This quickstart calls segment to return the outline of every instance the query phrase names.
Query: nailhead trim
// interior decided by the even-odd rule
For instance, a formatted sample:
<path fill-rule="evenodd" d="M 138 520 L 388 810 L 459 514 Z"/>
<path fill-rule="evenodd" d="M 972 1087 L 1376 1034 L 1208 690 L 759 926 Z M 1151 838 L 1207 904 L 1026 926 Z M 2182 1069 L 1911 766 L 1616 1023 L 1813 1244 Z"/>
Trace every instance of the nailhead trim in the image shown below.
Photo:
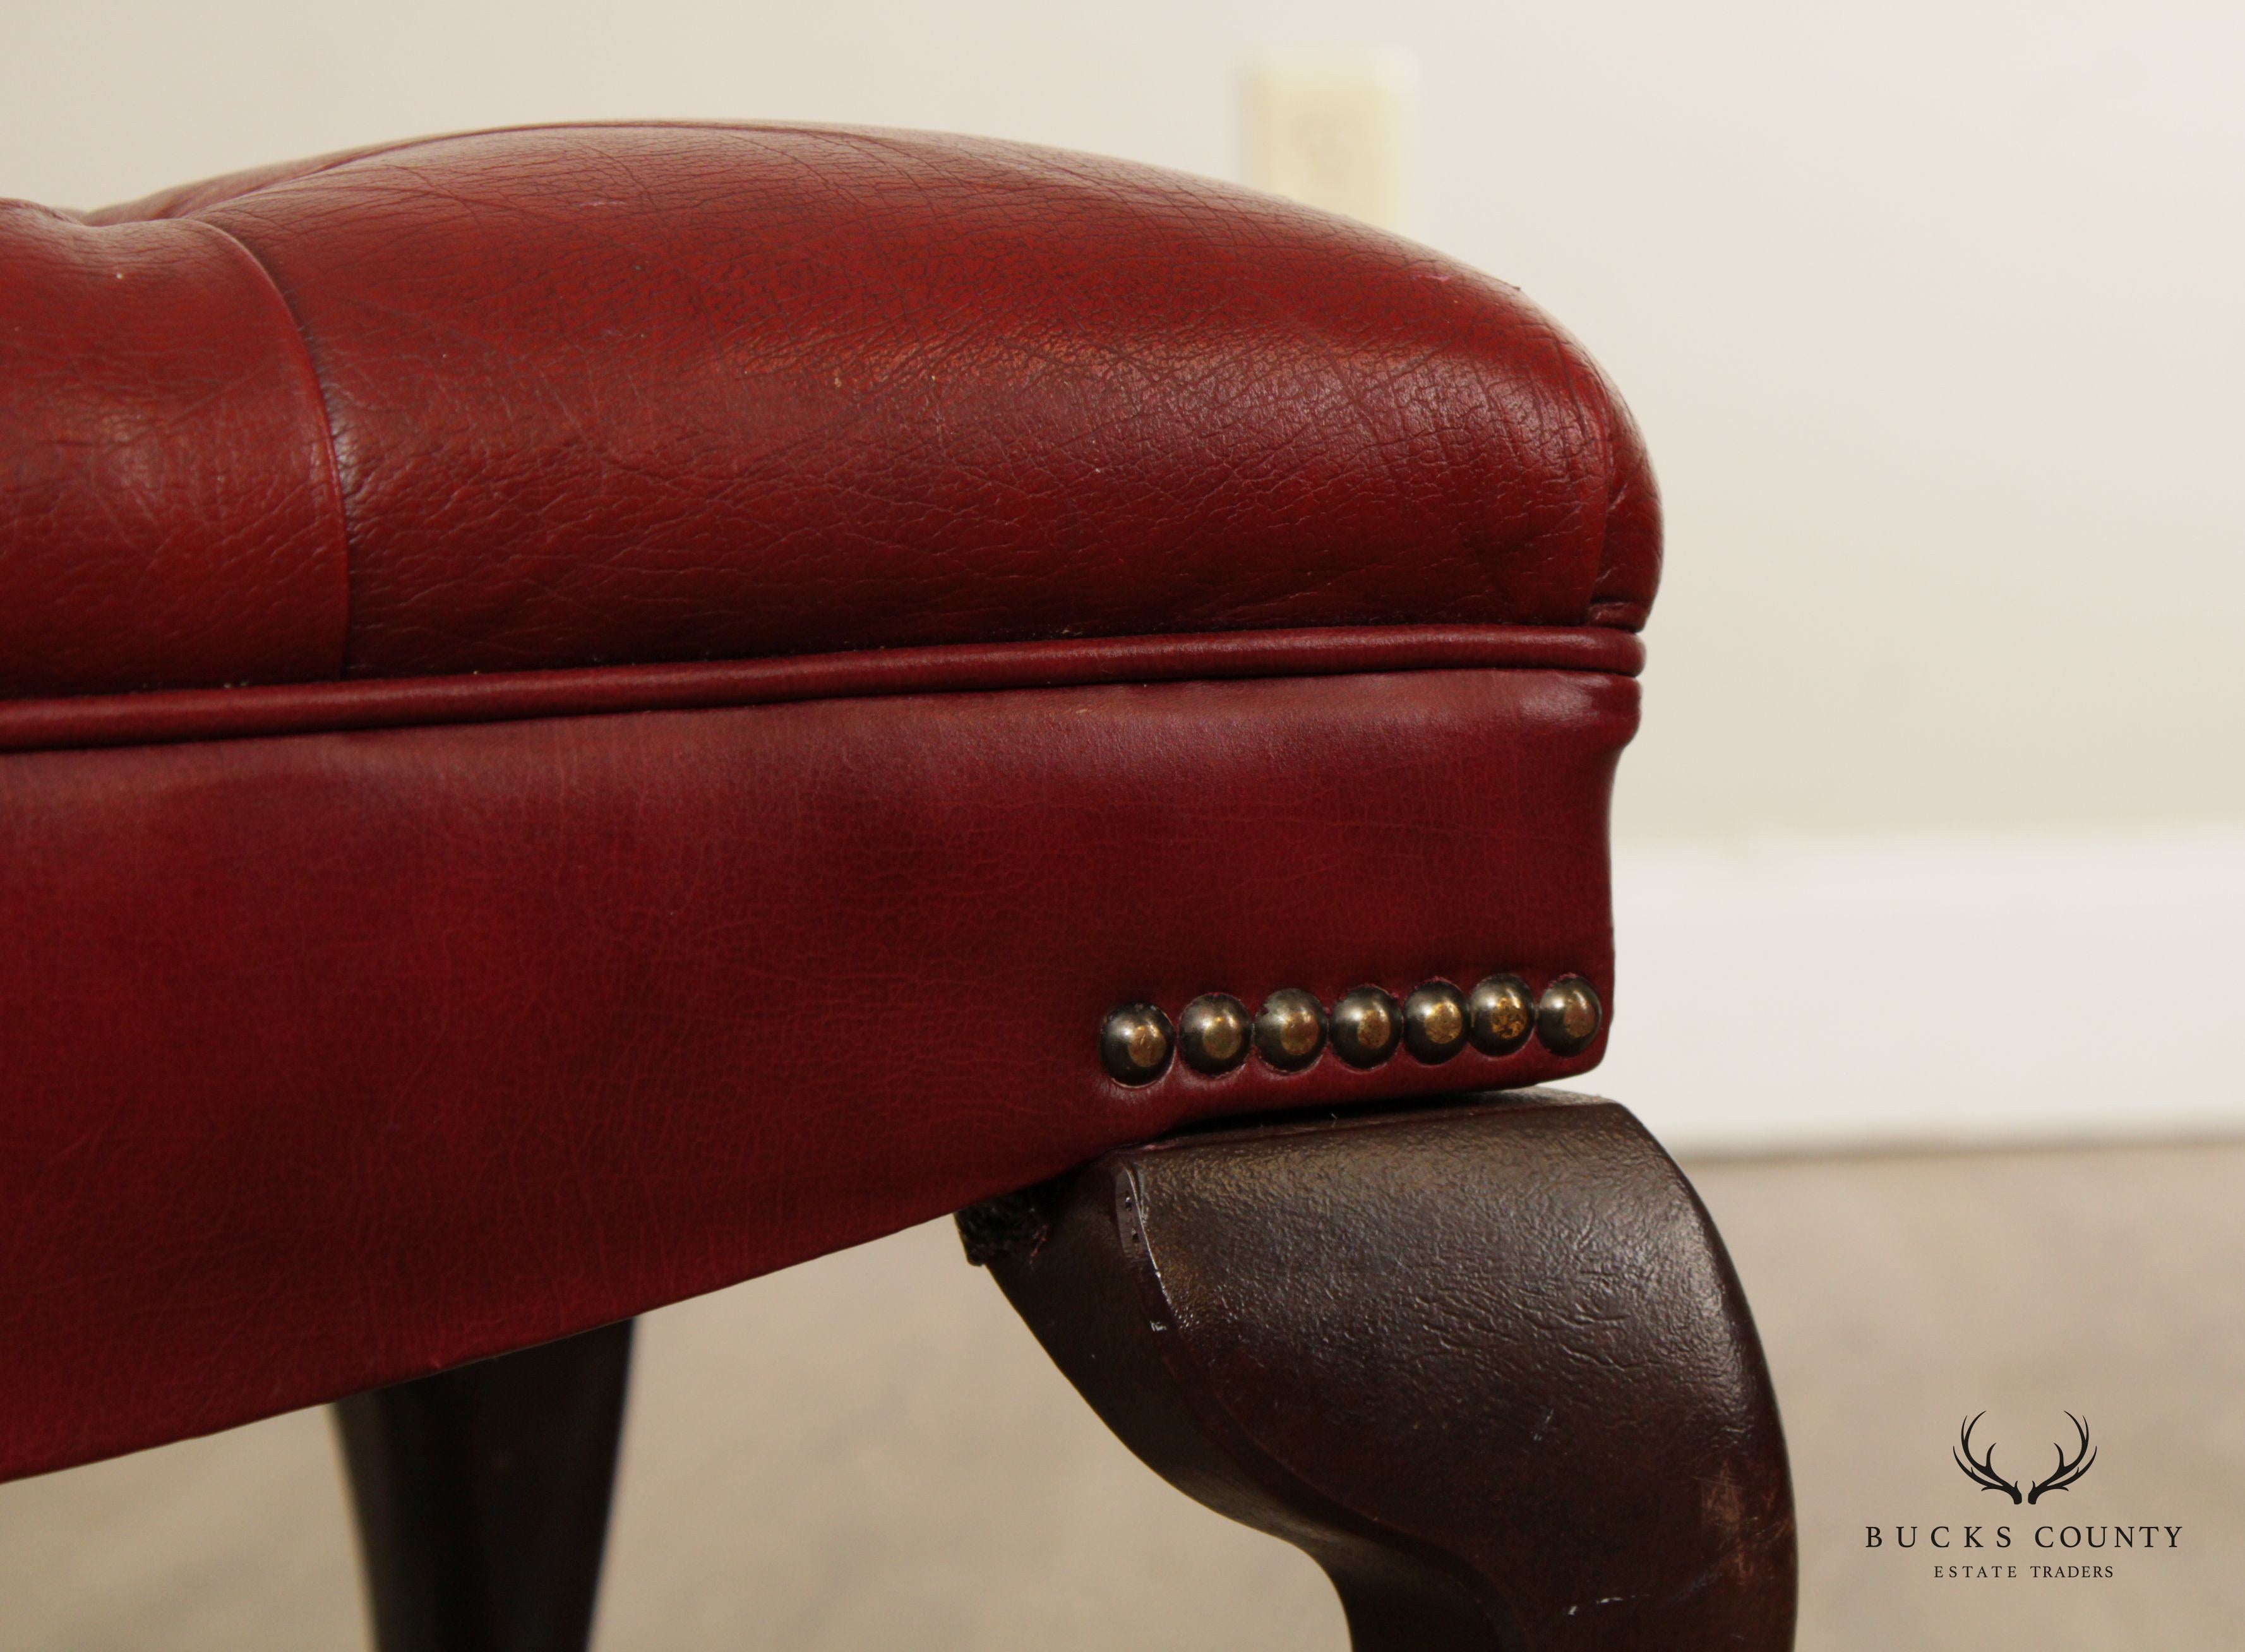
<path fill-rule="evenodd" d="M 1333 1006 L 1305 993 L 1317 1005 L 1323 1020 L 1316 1049 L 1296 1063 L 1278 1066 L 1258 1046 L 1215 1072 L 1170 1060 L 1174 1041 L 1163 1050 L 1158 1069 L 1143 1077 L 1127 1077 L 1116 1068 L 1117 1054 L 1107 1057 L 1108 1071 L 1120 1081 L 1138 1087 L 1153 1083 L 1183 1066 L 1211 1082 L 1219 1082 L 1251 1065 L 1282 1073 L 1309 1071 L 1328 1060 L 1352 1072 L 1373 1073 L 1398 1060 L 1427 1068 L 1443 1064 L 1469 1051 L 1502 1060 L 1534 1043 L 1563 1057 L 1581 1053 L 1604 1028 L 1604 1000 L 1592 983 L 1579 972 L 1565 972 L 1551 979 L 1529 999 L 1530 1030 L 1513 1049 L 1492 1055 L 1465 1037 L 1451 1051 L 1431 1057 L 1421 1054 L 1399 1031 L 1389 1050 L 1371 1065 L 1354 1066 L 1335 1051 L 1328 1031 Z M 1564 1006 L 1554 998 L 1555 990 L 1578 985 L 1588 994 L 1592 1011 L 1591 1031 L 1577 1041 L 1563 1032 Z M 1158 1021 L 1165 1035 L 1174 1024 L 1162 1010 L 1150 1004 L 1134 1003 L 1111 1010 L 1102 1024 L 1102 1050 L 1114 1053 L 1123 1018 Z M 1422 983 L 1415 991 L 1446 988 L 1469 1003 L 1473 990 L 1438 978 Z M 1193 999 L 1193 1005 L 1218 1000 L 1247 1007 L 1231 994 L 1211 992 Z M 1260 1019 L 1260 1011 L 1247 1008 L 1250 1032 Z M 1381 992 L 1379 988 L 1358 987 L 1351 992 Z M 1479 980 L 1501 978 L 1512 972 L 1500 972 Z"/>

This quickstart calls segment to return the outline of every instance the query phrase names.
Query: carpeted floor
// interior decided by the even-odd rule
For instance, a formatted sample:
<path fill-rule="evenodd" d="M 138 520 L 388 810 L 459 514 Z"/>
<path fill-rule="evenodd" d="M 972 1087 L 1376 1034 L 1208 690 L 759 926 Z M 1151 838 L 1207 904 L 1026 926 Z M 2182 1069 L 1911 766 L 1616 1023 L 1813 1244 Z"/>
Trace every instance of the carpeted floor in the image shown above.
<path fill-rule="evenodd" d="M 1767 1341 L 1792 1443 L 1803 1529 L 1805 1649 L 2228 1649 L 2245 1613 L 2245 1154 L 2237 1144 L 1694 1163 L 1689 1167 L 1729 1240 Z M 1292 1551 L 1203 1512 L 1156 1480 L 1102 1431 L 939 1223 L 652 1317 L 646 1322 L 600 1642 L 607 1652 L 734 1649 L 1178 1649 L 1341 1650 L 1346 1635 L 1322 1576 Z M 0 1488 L 0 1648 L 99 1652 L 339 1652 L 364 1644 L 349 1539 L 325 1419 L 307 1412 L 133 1458 Z M 2054 1517 L 1973 1489 L 1948 1456 L 1961 1417 L 1983 1409 L 2020 1467 L 2067 1436 L 2064 1411 L 2089 1418 L 2099 1455 L 2055 1519 L 2181 1527 L 2180 1547 L 2094 1555 L 2112 1578 L 2038 1581 L 2029 1567 L 2082 1558 L 2033 1549 L 2031 1531 Z M 2011 1523 L 2017 1578 L 1936 1578 L 1932 1526 Z M 1864 1547 L 1868 1525 L 1921 1528 L 1917 1547 Z"/>

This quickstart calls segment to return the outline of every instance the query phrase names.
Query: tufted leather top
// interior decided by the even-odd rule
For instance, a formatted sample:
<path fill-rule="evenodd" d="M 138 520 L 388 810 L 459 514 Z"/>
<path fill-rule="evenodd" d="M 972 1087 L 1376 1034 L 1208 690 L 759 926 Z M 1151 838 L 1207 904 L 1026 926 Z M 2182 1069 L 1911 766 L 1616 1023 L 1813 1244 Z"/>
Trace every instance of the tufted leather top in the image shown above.
<path fill-rule="evenodd" d="M 974 139 L 794 126 L 551 127 L 421 140 L 246 173 L 92 213 L 0 206 L 0 697 L 774 656 L 911 646 L 1393 623 L 1638 626 L 1658 578 L 1658 502 L 1630 418 L 1579 349 L 1513 290 L 1420 247 L 1265 196 L 1117 162 Z"/>

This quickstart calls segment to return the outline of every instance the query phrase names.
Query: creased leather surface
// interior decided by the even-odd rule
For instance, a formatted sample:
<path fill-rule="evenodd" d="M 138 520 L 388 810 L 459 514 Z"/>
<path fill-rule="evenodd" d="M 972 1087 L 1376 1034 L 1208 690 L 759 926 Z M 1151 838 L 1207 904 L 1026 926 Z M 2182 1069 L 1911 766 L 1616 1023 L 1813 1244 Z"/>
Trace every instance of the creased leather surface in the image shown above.
<path fill-rule="evenodd" d="M 244 250 L 209 226 L 181 221 L 97 229 L 37 207 L 0 201 L 0 698 L 49 693 L 92 693 L 247 680 L 281 682 L 336 676 L 345 653 L 346 552 L 319 392 L 280 296 Z"/>
<path fill-rule="evenodd" d="M 105 337 L 102 376 L 66 395 L 43 369 L 16 369 L 14 450 L 35 477 L 107 397 L 129 412 L 174 393 L 183 338 L 224 355 L 246 401 L 221 417 L 181 416 L 163 448 L 166 490 L 118 480 L 86 498 L 128 499 L 199 572 L 155 620 L 119 626 L 100 610 L 140 540 L 87 510 L 65 518 L 0 498 L 0 591 L 23 636 L 75 638 L 71 649 L 34 647 L 0 629 L 0 691 L 20 694 L 276 680 L 336 667 L 330 616 L 306 624 L 301 653 L 199 644 L 268 609 L 308 505 L 277 507 L 263 471 L 305 472 L 302 356 L 317 370 L 349 538 L 348 673 L 389 676 L 1161 633 L 1390 624 L 1638 625 L 1658 576 L 1658 500 L 1634 426 L 1587 357 L 1514 290 L 1418 247 L 1261 194 L 1119 162 L 992 141 L 901 132 L 744 126 L 555 127 L 428 140 L 246 175 L 42 229 L 150 274 L 104 335 L 31 240 L 0 241 L 0 276 L 45 309 L 39 349 L 71 356 Z M 221 257 L 220 230 L 255 256 L 288 303 L 212 324 L 191 273 Z"/>
<path fill-rule="evenodd" d="M 1302 985 L 1321 995 L 1515 969 L 1535 985 L 1577 970 L 1614 999 L 1604 823 L 1614 758 L 1635 723 L 1636 684 L 1603 673 L 1512 669 L 961 693 L 0 756 L 0 1477 L 29 1473 L 248 1419 L 607 1322 L 928 1218 L 1197 1118 L 1536 1082 L 1590 1067 L 1604 1047 L 1351 1070 L 1328 1058 L 1303 1073 L 1170 1074 L 1136 1091 L 1103 1076 L 1095 1032 L 1113 1005 Z"/>

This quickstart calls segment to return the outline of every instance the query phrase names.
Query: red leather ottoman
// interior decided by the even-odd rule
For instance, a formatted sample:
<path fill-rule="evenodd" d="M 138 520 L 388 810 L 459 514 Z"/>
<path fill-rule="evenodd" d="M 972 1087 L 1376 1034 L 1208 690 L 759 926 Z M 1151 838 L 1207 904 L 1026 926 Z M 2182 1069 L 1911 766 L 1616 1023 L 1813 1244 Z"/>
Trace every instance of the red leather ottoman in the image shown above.
<path fill-rule="evenodd" d="M 946 1213 L 1117 1431 L 1187 1491 L 1310 1547 L 1336 1578 L 1360 1647 L 1783 1646 L 1791 1627 L 1791 1517 L 1774 1408 L 1737 1284 L 1689 1188 L 1618 1107 L 1524 1088 L 1594 1066 L 1615 1005 L 1604 818 L 1658 565 L 1658 500 L 1636 430 L 1583 352 L 1509 288 L 1363 227 L 1210 182 L 1031 147 L 885 131 L 658 125 L 544 129 L 417 141 L 244 174 L 89 215 L 0 205 L 0 1477 L 34 1473 L 342 1397 L 383 1646 L 582 1646 L 589 1620 L 632 1315 Z"/>

